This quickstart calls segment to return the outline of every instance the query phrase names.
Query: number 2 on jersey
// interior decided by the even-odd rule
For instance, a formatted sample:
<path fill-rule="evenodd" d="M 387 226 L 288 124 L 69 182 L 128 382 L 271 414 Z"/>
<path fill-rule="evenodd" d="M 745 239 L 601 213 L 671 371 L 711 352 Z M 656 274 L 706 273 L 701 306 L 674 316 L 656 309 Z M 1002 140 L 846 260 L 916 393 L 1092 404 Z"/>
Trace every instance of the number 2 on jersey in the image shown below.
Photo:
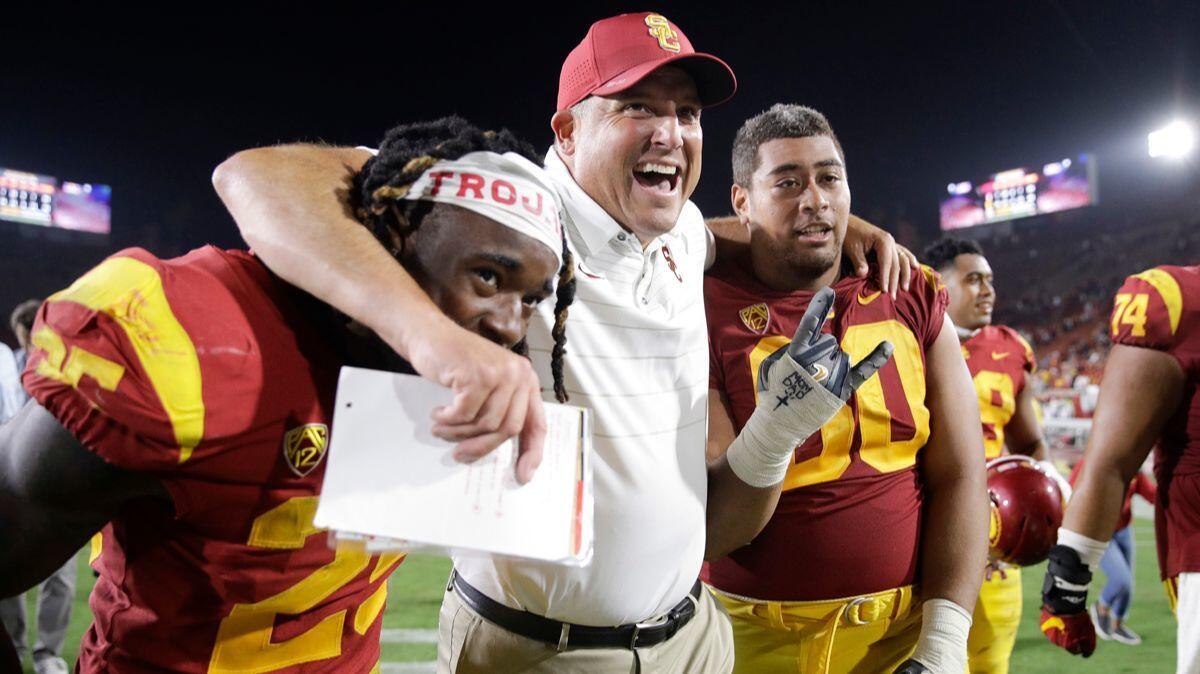
<path fill-rule="evenodd" d="M 371 582 L 390 571 L 403 557 L 399 554 L 387 554 L 375 558 L 361 551 L 338 548 L 333 560 L 282 592 L 255 603 L 236 604 L 220 625 L 208 670 L 209 674 L 247 674 L 274 671 L 288 666 L 340 656 L 345 622 L 349 608 L 330 614 L 308 630 L 290 639 L 271 642 L 277 614 L 297 615 L 310 610 L 361 574 L 374 558 L 378 560 L 370 578 Z M 310 535 L 325 534 L 311 523 L 317 502 L 317 496 L 293 498 L 257 517 L 252 526 L 248 544 L 254 547 L 273 549 L 300 549 Z M 354 608 L 354 628 L 362 635 L 382 610 L 387 587 L 385 581 L 376 592 L 361 605 Z"/>

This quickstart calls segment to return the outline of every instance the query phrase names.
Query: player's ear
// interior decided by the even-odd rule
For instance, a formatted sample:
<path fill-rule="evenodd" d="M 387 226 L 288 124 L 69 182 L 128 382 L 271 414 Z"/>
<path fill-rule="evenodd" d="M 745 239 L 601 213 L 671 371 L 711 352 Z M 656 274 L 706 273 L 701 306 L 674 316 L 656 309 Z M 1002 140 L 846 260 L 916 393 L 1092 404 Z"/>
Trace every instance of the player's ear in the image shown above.
<path fill-rule="evenodd" d="M 553 114 L 550 121 L 551 128 L 554 134 L 555 145 L 562 157 L 569 157 L 573 155 L 575 150 L 575 135 L 578 128 L 578 121 L 572 109 L 564 109 Z"/>
<path fill-rule="evenodd" d="M 749 227 L 750 220 L 749 197 L 749 190 L 735 182 L 731 188 L 731 203 L 734 211 L 743 226 Z"/>

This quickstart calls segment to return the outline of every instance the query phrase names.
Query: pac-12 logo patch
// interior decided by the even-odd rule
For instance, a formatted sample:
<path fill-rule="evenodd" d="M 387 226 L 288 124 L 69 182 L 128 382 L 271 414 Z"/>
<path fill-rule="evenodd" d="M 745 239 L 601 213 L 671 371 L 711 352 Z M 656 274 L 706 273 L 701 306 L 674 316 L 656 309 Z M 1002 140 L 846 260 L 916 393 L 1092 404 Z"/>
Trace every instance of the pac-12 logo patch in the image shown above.
<path fill-rule="evenodd" d="M 739 310 L 739 316 L 745 326 L 752 331 L 760 335 L 764 334 L 769 324 L 769 307 L 764 303 L 760 303 L 745 307 Z"/>
<path fill-rule="evenodd" d="M 328 437 L 328 426 L 324 424 L 307 424 L 290 430 L 284 435 L 283 451 L 286 462 L 293 472 L 300 477 L 306 476 L 319 465 L 326 452 Z"/>
<path fill-rule="evenodd" d="M 658 40 L 659 47 L 667 51 L 678 53 L 681 48 L 676 31 L 672 27 L 669 22 L 663 15 L 652 13 L 645 17 L 645 23 L 649 28 L 649 34 Z"/>

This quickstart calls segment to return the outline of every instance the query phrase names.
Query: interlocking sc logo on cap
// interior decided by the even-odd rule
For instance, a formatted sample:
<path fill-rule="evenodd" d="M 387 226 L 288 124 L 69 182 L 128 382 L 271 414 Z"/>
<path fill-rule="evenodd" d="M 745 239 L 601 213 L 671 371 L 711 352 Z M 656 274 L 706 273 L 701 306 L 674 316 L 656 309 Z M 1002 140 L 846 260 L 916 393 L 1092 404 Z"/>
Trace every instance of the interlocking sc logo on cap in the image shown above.
<path fill-rule="evenodd" d="M 672 28 L 669 21 L 663 16 L 659 14 L 651 13 L 646 16 L 644 21 L 649 28 L 648 32 L 653 37 L 657 39 L 660 47 L 664 50 L 676 53 L 680 52 L 680 45 L 676 31 Z"/>

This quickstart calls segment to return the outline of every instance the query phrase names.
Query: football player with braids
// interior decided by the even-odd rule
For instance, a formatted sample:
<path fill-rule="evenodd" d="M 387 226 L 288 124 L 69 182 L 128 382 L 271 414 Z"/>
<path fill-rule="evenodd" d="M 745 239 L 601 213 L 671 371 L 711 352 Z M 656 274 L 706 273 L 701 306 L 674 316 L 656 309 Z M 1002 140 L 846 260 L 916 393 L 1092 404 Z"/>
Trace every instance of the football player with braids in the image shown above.
<path fill-rule="evenodd" d="M 137 248 L 120 251 L 47 300 L 38 312 L 24 384 L 33 398 L 0 435 L 0 596 L 14 595 L 41 580 L 97 532 L 103 534 L 91 604 L 94 620 L 81 645 L 78 672 L 365 672 L 377 670 L 386 581 L 403 556 L 330 548 L 327 534 L 313 527 L 339 370 L 345 364 L 411 371 L 376 335 L 303 292 L 279 280 L 250 252 L 206 247 L 167 261 Z M 574 289 L 556 202 L 530 147 L 507 132 L 483 132 L 458 117 L 393 128 L 353 182 L 353 202 L 361 219 L 449 320 L 506 348 L 520 348 L 531 316 L 557 285 L 557 322 L 561 326 Z M 537 457 L 525 456 L 524 479 Z M 562 359 L 561 329 L 553 351 Z"/>
<path fill-rule="evenodd" d="M 1040 462 L 1043 470 L 1059 481 L 1061 488 L 1068 489 L 1055 467 L 1047 459 L 1047 449 L 1039 427 L 1029 377 L 1036 367 L 1033 351 L 1027 341 L 1011 328 L 991 324 L 996 297 L 992 270 L 979 244 L 971 240 L 947 237 L 935 242 L 924 250 L 921 259 L 941 274 L 950 298 L 947 312 L 954 324 L 979 402 L 986 459 L 990 461 L 1005 453 L 1027 455 Z M 1021 613 L 1021 591 L 1020 568 L 999 561 L 989 566 L 976 606 L 968 644 L 970 672 L 1007 673 Z"/>
<path fill-rule="evenodd" d="M 535 163 L 541 159 L 532 145 L 518 139 L 506 129 L 499 132 L 479 130 L 461 117 L 452 116 L 437 120 L 398 127 L 389 132 L 378 154 L 355 178 L 355 185 L 350 196 L 358 218 L 395 257 L 402 258 L 405 240 L 415 231 L 433 204 L 427 201 L 404 201 L 405 196 L 413 183 L 440 160 L 451 159 L 473 152 L 515 153 Z M 554 311 L 552 363 L 553 389 L 558 402 L 566 402 L 568 398 L 563 382 L 562 365 L 566 342 L 565 329 L 568 310 L 575 294 L 574 264 L 564 236 L 561 251 L 563 262 L 559 271 Z M 430 272 L 418 260 L 404 267 L 420 281 Z M 513 347 L 519 354 L 528 355 L 524 339 Z M 554 204 L 544 204 L 543 208 L 554 208 Z M 491 338 L 484 328 L 481 335 Z"/>
<path fill-rule="evenodd" d="M 1159 266 L 1127 278 L 1116 294 L 1110 324 L 1113 346 L 1107 359 L 1083 464 L 1055 546 L 1051 551 L 1043 587 L 1042 630 L 1053 644 L 1086 658 L 1095 650 L 1095 627 L 1087 611 L 1087 590 L 1120 516 L 1129 483 L 1153 448 L 1157 491 L 1155 521 L 1160 572 L 1177 619 L 1177 673 L 1200 673 L 1200 390 L 1200 266 Z"/>
<path fill-rule="evenodd" d="M 735 672 L 963 672 L 966 664 L 966 641 L 986 550 L 986 516 L 983 455 L 977 408 L 952 325 L 945 319 L 947 294 L 934 270 L 915 268 L 895 298 L 872 280 L 856 277 L 840 261 L 851 200 L 844 154 L 826 118 L 812 108 L 779 104 L 743 124 L 734 141 L 732 201 L 736 213 L 751 235 L 747 254 L 718 260 L 705 279 L 705 298 L 710 340 L 709 457 L 713 465 L 728 464 L 739 479 L 712 485 L 710 499 L 736 493 L 743 502 L 760 504 L 759 517 L 712 524 L 704 576 L 731 615 L 736 652 Z M 792 367 L 799 364 L 838 405 L 813 426 L 792 418 L 788 381 L 777 371 L 784 351 Z M 820 359 L 823 352 L 841 357 L 835 366 Z"/>

